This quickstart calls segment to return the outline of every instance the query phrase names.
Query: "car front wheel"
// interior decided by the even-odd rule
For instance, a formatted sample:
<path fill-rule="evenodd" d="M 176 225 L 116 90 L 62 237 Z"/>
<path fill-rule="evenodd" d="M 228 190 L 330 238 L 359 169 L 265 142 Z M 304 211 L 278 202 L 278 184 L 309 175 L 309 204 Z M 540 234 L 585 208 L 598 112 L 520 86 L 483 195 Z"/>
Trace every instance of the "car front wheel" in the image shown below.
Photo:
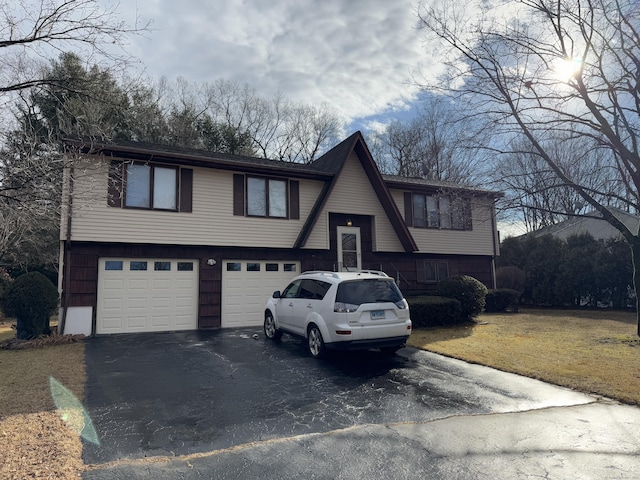
<path fill-rule="evenodd" d="M 264 332 L 266 337 L 273 340 L 278 340 L 282 336 L 282 332 L 276 327 L 275 321 L 271 312 L 267 312 L 265 315 L 264 326 Z"/>
<path fill-rule="evenodd" d="M 312 325 L 309 329 L 307 339 L 308 349 L 312 357 L 317 358 L 324 356 L 325 352 L 325 348 L 321 333 L 319 329 L 316 325 Z"/>

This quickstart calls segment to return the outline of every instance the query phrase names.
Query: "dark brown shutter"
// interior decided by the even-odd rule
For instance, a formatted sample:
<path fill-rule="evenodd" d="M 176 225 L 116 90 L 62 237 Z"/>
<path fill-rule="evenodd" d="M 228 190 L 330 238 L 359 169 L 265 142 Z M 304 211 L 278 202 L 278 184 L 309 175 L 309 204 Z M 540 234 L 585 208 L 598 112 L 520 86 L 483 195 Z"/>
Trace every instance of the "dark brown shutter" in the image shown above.
<path fill-rule="evenodd" d="M 117 160 L 112 160 L 109 167 L 108 190 L 108 206 L 115 207 L 121 208 L 123 205 L 123 186 L 124 162 Z"/>
<path fill-rule="evenodd" d="M 244 204 L 245 200 L 245 196 L 244 187 L 245 184 L 244 175 L 240 174 L 234 174 L 233 179 L 233 214 L 239 216 L 244 216 L 245 212 Z"/>
<path fill-rule="evenodd" d="M 192 212 L 192 206 L 193 174 L 193 170 L 186 168 L 180 168 L 180 212 Z"/>
<path fill-rule="evenodd" d="M 289 215 L 290 219 L 300 219 L 299 202 L 299 181 L 293 181 L 293 180 L 289 182 L 290 194 L 290 213 Z"/>
<path fill-rule="evenodd" d="M 412 192 L 404 192 L 404 200 L 405 220 L 405 224 L 409 227 L 413 227 L 413 213 Z"/>

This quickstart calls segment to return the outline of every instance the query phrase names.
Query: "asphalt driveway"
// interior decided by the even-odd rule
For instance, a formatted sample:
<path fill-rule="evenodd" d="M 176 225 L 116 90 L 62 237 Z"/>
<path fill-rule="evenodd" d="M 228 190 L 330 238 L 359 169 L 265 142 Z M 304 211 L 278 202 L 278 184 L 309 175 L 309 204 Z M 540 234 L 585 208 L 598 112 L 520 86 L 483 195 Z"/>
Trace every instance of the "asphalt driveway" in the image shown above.
<path fill-rule="evenodd" d="M 285 335 L 280 343 L 267 342 L 259 328 L 217 331 L 107 336 L 88 339 L 86 350 L 87 378 L 85 405 L 96 430 L 100 444 L 84 443 L 84 460 L 90 467 L 83 479 L 190 478 L 460 478 L 635 478 L 640 468 L 640 410 L 518 376 L 408 348 L 389 358 L 374 352 L 344 353 L 320 362 L 309 357 L 303 343 Z"/>

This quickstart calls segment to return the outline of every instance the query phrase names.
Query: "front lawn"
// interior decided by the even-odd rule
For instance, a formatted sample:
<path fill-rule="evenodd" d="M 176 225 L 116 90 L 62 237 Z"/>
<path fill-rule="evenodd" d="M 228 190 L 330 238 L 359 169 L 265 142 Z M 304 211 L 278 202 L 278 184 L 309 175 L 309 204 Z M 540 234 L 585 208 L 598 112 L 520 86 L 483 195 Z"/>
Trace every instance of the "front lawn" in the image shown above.
<path fill-rule="evenodd" d="M 416 330 L 411 335 L 409 344 L 415 347 L 456 358 L 539 379 L 587 393 L 599 394 L 633 404 L 640 404 L 640 339 L 636 334 L 637 329 L 635 313 L 605 311 L 539 310 L 527 309 L 519 313 L 481 314 L 474 325 Z"/>

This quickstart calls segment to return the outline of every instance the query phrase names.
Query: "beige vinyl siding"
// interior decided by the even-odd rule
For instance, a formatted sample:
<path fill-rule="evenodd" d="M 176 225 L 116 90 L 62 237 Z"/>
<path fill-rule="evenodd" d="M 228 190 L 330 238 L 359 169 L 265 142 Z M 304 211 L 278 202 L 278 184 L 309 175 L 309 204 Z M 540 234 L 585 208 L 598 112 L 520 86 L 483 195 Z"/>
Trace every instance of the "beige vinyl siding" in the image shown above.
<path fill-rule="evenodd" d="M 356 154 L 352 152 L 345 164 L 325 206 L 305 246 L 306 248 L 329 249 L 328 220 L 329 213 L 339 213 L 357 215 L 371 215 L 375 217 L 373 224 L 374 250 L 388 252 L 403 252 L 404 250 Z"/>
<path fill-rule="evenodd" d="M 493 209 L 493 202 L 491 198 L 481 197 L 476 197 L 471 200 L 472 210 L 472 231 L 465 231 L 408 227 L 421 253 L 475 255 L 494 255 L 494 240 L 497 236 L 492 219 Z M 404 219 L 404 190 L 391 189 L 391 194 Z"/>
<path fill-rule="evenodd" d="M 108 162 L 100 162 L 100 174 L 92 176 L 99 179 L 98 184 L 88 176 L 76 179 L 72 225 L 72 239 L 76 241 L 122 242 L 167 244 L 237 246 L 275 248 L 289 248 L 293 245 L 322 187 L 322 182 L 300 179 L 300 220 L 233 216 L 233 172 L 202 168 L 194 168 L 193 183 L 193 213 L 170 212 L 142 209 L 126 209 L 107 206 L 107 194 Z"/>

